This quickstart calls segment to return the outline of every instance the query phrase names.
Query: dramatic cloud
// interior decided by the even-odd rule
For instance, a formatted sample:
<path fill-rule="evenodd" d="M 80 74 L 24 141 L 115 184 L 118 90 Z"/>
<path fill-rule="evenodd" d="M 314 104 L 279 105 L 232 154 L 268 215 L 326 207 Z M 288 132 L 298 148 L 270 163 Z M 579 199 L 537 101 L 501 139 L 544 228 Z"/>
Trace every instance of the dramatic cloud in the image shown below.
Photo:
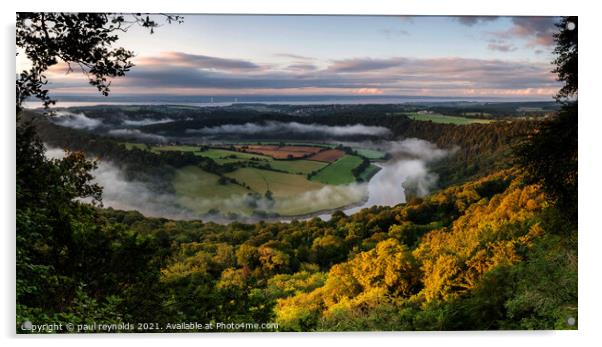
<path fill-rule="evenodd" d="M 515 25 L 513 29 L 512 29 L 515 34 L 519 36 L 530 37 L 534 37 L 533 44 L 548 46 L 554 45 L 554 40 L 553 36 L 557 29 L 555 25 L 558 21 L 558 19 L 554 17 L 514 17 L 513 21 Z"/>
<path fill-rule="evenodd" d="M 114 136 L 119 137 L 130 138 L 134 138 L 142 140 L 147 140 L 155 142 L 165 142 L 168 140 L 164 136 L 153 134 L 146 133 L 141 131 L 137 129 L 113 129 L 108 132 L 108 134 Z"/>
<path fill-rule="evenodd" d="M 62 126 L 77 129 L 85 129 L 89 130 L 97 128 L 103 125 L 102 121 L 98 119 L 88 118 L 85 114 L 81 113 L 73 113 L 64 111 L 60 111 L 56 113 L 56 117 L 52 118 L 55 123 Z"/>
<path fill-rule="evenodd" d="M 286 67 L 287 70 L 294 71 L 306 72 L 310 71 L 314 71 L 318 69 L 319 68 L 315 65 L 311 64 L 291 64 Z"/>
<path fill-rule="evenodd" d="M 469 26 L 474 26 L 475 24 L 489 22 L 497 20 L 499 18 L 496 16 L 460 16 L 458 17 L 454 17 L 458 22 L 464 25 Z"/>
<path fill-rule="evenodd" d="M 552 46 L 554 43 L 554 38 L 553 36 L 557 29 L 555 25 L 558 21 L 558 17 L 512 17 L 513 26 L 509 30 L 505 31 L 492 33 L 496 37 L 503 39 L 520 38 L 528 41 L 528 46 L 534 47 L 537 46 Z"/>
<path fill-rule="evenodd" d="M 353 59 L 338 60 L 333 63 L 328 69 L 329 71 L 334 72 L 361 72 L 377 70 L 381 70 L 394 67 L 398 67 L 407 60 L 403 58 L 384 59 L 358 58 Z"/>
<path fill-rule="evenodd" d="M 359 89 L 353 90 L 352 93 L 360 95 L 380 95 L 384 94 L 384 91 L 382 89 L 374 88 L 361 88 Z"/>
<path fill-rule="evenodd" d="M 549 97 L 557 91 L 559 84 L 547 63 L 536 63 L 525 61 L 513 61 L 459 58 L 455 57 L 426 59 L 402 57 L 393 57 L 388 59 L 357 58 L 332 61 L 329 67 L 318 69 L 311 64 L 294 64 L 286 71 L 270 68 L 248 71 L 220 71 L 167 63 L 161 65 L 140 64 L 123 78 L 114 80 L 112 86 L 114 92 L 137 93 L 159 92 L 164 94 L 197 95 L 236 93 L 260 94 L 264 93 L 335 94 L 355 94 L 359 91 L 378 91 L 385 95 L 474 96 L 526 96 Z M 52 90 L 69 92 L 78 87 L 88 90 L 87 81 L 53 76 Z M 509 51 L 514 49 L 501 39 L 495 39 L 490 49 Z"/>
<path fill-rule="evenodd" d="M 155 57 L 146 58 L 140 59 L 139 63 L 143 65 L 159 65 L 164 64 L 182 66 L 203 69 L 211 69 L 229 71 L 244 71 L 260 69 L 260 66 L 250 61 L 234 59 L 228 59 L 209 56 L 183 53 L 184 52 L 167 52 Z"/>
<path fill-rule="evenodd" d="M 210 127 L 198 129 L 188 129 L 186 133 L 192 133 L 206 135 L 229 134 L 250 134 L 273 133 L 297 133 L 320 134 L 335 136 L 349 136 L 356 135 L 379 136 L 385 136 L 390 134 L 390 130 L 384 127 L 372 126 L 367 126 L 360 124 L 341 126 L 329 126 L 317 124 L 303 124 L 295 122 L 286 123 L 280 122 L 271 122 L 260 124 L 255 123 L 235 124 L 228 124 L 214 127 Z"/>

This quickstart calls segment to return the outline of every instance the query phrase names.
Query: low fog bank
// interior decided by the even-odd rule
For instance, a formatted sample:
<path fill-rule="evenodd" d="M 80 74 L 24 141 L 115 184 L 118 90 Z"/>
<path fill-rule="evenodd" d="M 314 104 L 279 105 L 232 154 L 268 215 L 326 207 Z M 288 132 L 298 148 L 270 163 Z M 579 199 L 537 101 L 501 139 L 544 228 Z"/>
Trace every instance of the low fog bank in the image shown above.
<path fill-rule="evenodd" d="M 411 190 L 413 194 L 420 196 L 428 195 L 436 185 L 437 175 L 428 171 L 428 163 L 445 157 L 450 151 L 441 149 L 429 142 L 417 139 L 407 139 L 402 141 L 379 142 L 377 146 L 391 154 L 391 159 L 386 162 L 376 164 L 381 168 L 368 183 L 357 183 L 341 186 L 326 186 L 320 189 L 293 196 L 268 200 L 261 196 L 240 195 L 218 200 L 200 197 L 184 197 L 166 193 L 158 193 L 144 182 L 127 180 L 125 175 L 119 167 L 111 162 L 101 161 L 93 174 L 95 182 L 103 187 L 103 206 L 123 210 L 136 210 L 147 216 L 187 220 L 196 219 L 226 223 L 234 220 L 226 218 L 227 212 L 248 210 L 252 207 L 262 213 L 252 216 L 239 216 L 234 219 L 245 222 L 254 222 L 258 220 L 274 220 L 289 221 L 293 217 L 277 217 L 273 211 L 286 211 L 293 216 L 300 207 L 311 205 L 322 211 L 332 211 L 342 207 L 347 215 L 365 208 L 375 206 L 393 206 L 406 201 L 406 191 Z M 49 148 L 45 154 L 51 158 L 62 158 L 65 154 L 61 149 Z M 189 209 L 192 205 L 196 211 L 214 210 L 221 213 L 201 214 Z M 354 207 L 344 208 L 345 202 L 357 201 Z M 320 218 L 329 219 L 331 215 L 322 213 Z M 300 215 L 296 218 L 310 217 Z"/>
<path fill-rule="evenodd" d="M 157 143 L 165 143 L 169 140 L 166 137 L 159 135 L 147 133 L 141 131 L 137 129 L 115 129 L 108 131 L 108 135 L 116 137 L 129 138 L 133 138 L 144 141 L 149 141 Z"/>
<path fill-rule="evenodd" d="M 438 148 L 435 144 L 419 139 L 411 138 L 405 140 L 374 143 L 369 147 L 385 150 L 391 155 L 392 159 L 382 164 L 376 164 L 381 168 L 368 183 L 368 199 L 363 205 L 344 210 L 345 214 L 351 214 L 372 206 L 392 206 L 406 202 L 407 192 L 411 191 L 413 195 L 421 197 L 429 194 L 436 185 L 438 176 L 428 170 L 428 163 L 441 159 L 450 154 L 452 151 Z"/>
<path fill-rule="evenodd" d="M 288 123 L 273 121 L 263 123 L 228 124 L 212 127 L 208 127 L 197 129 L 189 129 L 185 132 L 189 134 L 214 135 L 227 134 L 240 134 L 244 135 L 293 133 L 318 135 L 339 136 L 351 136 L 355 135 L 374 136 L 385 136 L 390 134 L 390 130 L 386 127 L 374 126 L 368 126 L 360 124 L 340 126 L 332 126 L 317 124 L 304 124 L 296 122 L 288 122 Z"/>
<path fill-rule="evenodd" d="M 119 125 L 129 127 L 145 126 L 148 125 L 169 123 L 176 120 L 169 118 L 153 119 L 155 118 L 138 118 L 132 119 L 120 117 L 118 118 L 113 118 L 109 120 L 98 118 L 92 118 L 81 112 L 77 113 L 62 110 L 64 111 L 57 111 L 51 119 L 56 124 L 66 127 L 77 129 L 82 129 L 91 130 L 99 128 L 112 128 Z"/>
<path fill-rule="evenodd" d="M 82 113 L 75 113 L 64 111 L 58 111 L 52 119 L 55 123 L 61 126 L 66 127 L 77 129 L 84 129 L 89 130 L 97 128 L 103 126 L 102 120 L 88 117 Z"/>
<path fill-rule="evenodd" d="M 116 165 L 110 162 L 104 161 L 97 161 L 98 167 L 92 173 L 94 178 L 93 182 L 99 185 L 103 188 L 102 199 L 103 206 L 121 210 L 136 210 L 146 216 L 153 217 L 161 217 L 173 219 L 185 219 L 185 220 L 198 218 L 199 216 L 179 206 L 178 206 L 175 195 L 169 194 L 158 193 L 143 182 L 128 180 L 122 170 Z M 61 149 L 46 146 L 46 157 L 54 159 L 61 159 L 65 157 L 66 153 Z"/>

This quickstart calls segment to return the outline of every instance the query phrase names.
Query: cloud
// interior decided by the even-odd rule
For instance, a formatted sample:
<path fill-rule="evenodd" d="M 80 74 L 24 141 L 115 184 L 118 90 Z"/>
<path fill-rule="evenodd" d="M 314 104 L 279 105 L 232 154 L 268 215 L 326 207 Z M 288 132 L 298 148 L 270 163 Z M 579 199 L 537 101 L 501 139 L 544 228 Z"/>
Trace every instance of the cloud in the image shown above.
<path fill-rule="evenodd" d="M 295 54 L 285 53 L 277 53 L 272 55 L 276 57 L 288 58 L 298 60 L 308 61 L 315 60 L 315 58 Z"/>
<path fill-rule="evenodd" d="M 346 73 L 347 72 L 363 72 L 368 71 L 381 70 L 399 66 L 407 60 L 404 58 L 379 59 L 365 58 L 355 58 L 353 59 L 337 60 L 333 62 L 333 64 L 329 66 L 328 70 L 332 72 Z"/>
<path fill-rule="evenodd" d="M 523 16 L 519 17 L 512 17 L 513 26 L 509 29 L 505 31 L 490 33 L 499 38 L 505 39 L 520 38 L 528 41 L 528 47 L 543 46 L 550 46 L 554 45 L 554 34 L 558 29 L 555 25 L 558 21 L 558 17 L 530 17 Z"/>
<path fill-rule="evenodd" d="M 494 21 L 498 19 L 498 16 L 459 16 L 457 17 L 452 17 L 455 19 L 460 23 L 467 26 L 473 26 L 480 23 L 484 23 Z"/>
<path fill-rule="evenodd" d="M 504 52 L 510 52 L 514 51 L 518 48 L 517 47 L 509 43 L 505 43 L 504 41 L 497 40 L 493 40 L 488 44 L 487 48 L 490 50 Z"/>
<path fill-rule="evenodd" d="M 299 63 L 301 64 L 292 64 L 287 66 L 286 69 L 292 71 L 298 71 L 305 72 L 318 70 L 318 68 L 316 65 L 312 64 L 303 64 Z"/>
<path fill-rule="evenodd" d="M 310 64 L 292 64 L 289 71 L 265 67 L 261 69 L 238 71 L 224 71 L 199 68 L 166 62 L 162 65 L 140 64 L 123 78 L 114 79 L 112 86 L 114 91 L 132 94 L 147 94 L 152 91 L 163 94 L 198 95 L 233 93 L 255 94 L 272 93 L 354 94 L 361 90 L 380 90 L 385 95 L 412 95 L 451 96 L 474 95 L 474 91 L 483 96 L 519 95 L 519 91 L 530 93 L 537 91 L 537 96 L 551 96 L 560 88 L 548 64 L 523 61 L 507 61 L 496 59 L 471 59 L 455 57 L 425 58 L 393 57 L 384 59 L 366 57 L 332 61 L 328 67 L 320 69 Z M 88 89 L 87 81 L 61 78 L 63 76 L 53 76 L 52 90 L 69 94 L 76 87 Z M 511 51 L 513 47 L 505 47 L 507 41 L 495 39 L 490 49 Z"/>
<path fill-rule="evenodd" d="M 167 140 L 164 136 L 153 134 L 143 132 L 138 129 L 113 129 L 108 132 L 108 134 L 116 137 L 133 138 L 144 140 L 149 140 L 155 142 L 159 142 L 163 143 L 167 141 Z"/>
<path fill-rule="evenodd" d="M 332 136 L 350 136 L 354 135 L 377 136 L 385 136 L 390 134 L 390 130 L 384 127 L 374 126 L 367 126 L 360 124 L 340 126 L 329 126 L 317 124 L 303 124 L 295 122 L 286 123 L 270 121 L 265 123 L 228 124 L 219 126 L 196 129 L 188 129 L 186 133 L 207 135 L 230 134 L 250 134 L 273 133 L 298 133 L 321 134 Z"/>
<path fill-rule="evenodd" d="M 84 113 L 77 113 L 77 114 L 65 111 L 59 111 L 52 119 L 55 123 L 61 126 L 66 127 L 77 129 L 84 129 L 89 130 L 97 128 L 103 125 L 103 123 L 101 120 L 87 117 Z"/>
<path fill-rule="evenodd" d="M 257 70 L 261 68 L 260 66 L 252 62 L 246 60 L 222 58 L 203 55 L 183 53 L 184 52 L 166 52 L 154 57 L 141 58 L 138 63 L 141 65 L 171 65 L 182 66 L 201 69 L 211 69 L 227 71 L 244 71 Z"/>
<path fill-rule="evenodd" d="M 355 94 L 362 95 L 379 95 L 384 94 L 384 91 L 380 89 L 376 88 L 361 88 L 359 89 L 351 91 Z"/>

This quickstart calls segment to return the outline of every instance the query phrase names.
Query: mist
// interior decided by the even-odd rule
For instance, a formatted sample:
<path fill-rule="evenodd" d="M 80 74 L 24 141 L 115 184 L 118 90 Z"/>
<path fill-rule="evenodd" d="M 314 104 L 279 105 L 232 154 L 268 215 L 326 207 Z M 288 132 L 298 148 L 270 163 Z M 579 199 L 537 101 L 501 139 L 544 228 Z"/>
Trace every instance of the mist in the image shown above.
<path fill-rule="evenodd" d="M 167 138 L 163 136 L 154 134 L 147 133 L 143 132 L 138 129 L 113 129 L 108 132 L 108 134 L 113 136 L 127 138 L 133 138 L 141 140 L 157 142 L 163 143 L 167 142 Z"/>
<path fill-rule="evenodd" d="M 435 144 L 419 139 L 411 138 L 400 141 L 392 141 L 370 144 L 374 148 L 380 148 L 387 151 L 393 157 L 389 161 L 377 165 L 382 169 L 374 175 L 367 184 L 368 198 L 364 204 L 344 210 L 345 214 L 351 214 L 372 206 L 393 206 L 406 202 L 408 190 L 420 197 L 428 195 L 436 185 L 438 178 L 436 174 L 429 171 L 428 164 L 433 161 L 440 160 L 454 151 L 438 148 Z M 321 216 L 328 219 L 329 217 Z"/>
<path fill-rule="evenodd" d="M 84 113 L 73 113 L 65 111 L 59 111 L 53 119 L 55 123 L 61 126 L 66 127 L 77 129 L 84 129 L 89 130 L 97 128 L 103 125 L 103 123 L 101 120 L 87 117 Z"/>
<path fill-rule="evenodd" d="M 429 163 L 449 155 L 453 151 L 441 149 L 427 141 L 416 139 L 407 139 L 402 141 L 379 142 L 372 145 L 385 149 L 391 154 L 392 158 L 386 162 L 375 164 L 382 168 L 367 182 L 336 186 L 325 186 L 320 189 L 293 196 L 269 200 L 261 196 L 233 195 L 228 198 L 218 199 L 199 197 L 184 197 L 173 194 L 156 192 L 146 183 L 134 180 L 128 180 L 119 166 L 107 161 L 99 161 L 97 169 L 93 171 L 94 182 L 103 187 L 103 206 L 123 210 L 137 210 L 145 216 L 184 220 L 199 219 L 224 223 L 234 221 L 225 217 L 229 213 L 235 213 L 239 215 L 235 220 L 246 222 L 253 222 L 259 220 L 278 220 L 285 221 L 302 218 L 309 218 L 317 215 L 324 219 L 329 219 L 332 211 L 342 209 L 347 215 L 372 206 L 393 206 L 406 202 L 407 189 L 419 196 L 428 195 L 436 186 L 438 176 L 427 169 Z M 290 211 L 292 216 L 297 207 L 313 205 L 322 212 L 296 217 L 277 217 L 275 211 Z M 50 158 L 62 158 L 66 155 L 62 149 L 48 148 L 45 155 Z M 244 216 L 239 211 L 248 210 L 250 205 L 264 216 Z M 218 210 L 219 214 L 199 213 L 199 211 Z M 357 201 L 353 206 L 344 206 L 350 201 Z M 194 205 L 194 209 L 187 208 Z"/>
<path fill-rule="evenodd" d="M 375 126 L 367 126 L 360 124 L 340 126 L 331 126 L 316 124 L 304 124 L 296 122 L 283 123 L 283 122 L 270 121 L 262 124 L 255 123 L 235 124 L 227 124 L 219 126 L 196 129 L 189 129 L 185 132 L 192 134 L 212 135 L 227 134 L 264 134 L 268 133 L 277 134 L 288 133 L 311 134 L 317 134 L 335 136 L 349 136 L 354 135 L 377 136 L 385 136 L 391 133 L 389 129 L 385 127 Z"/>
<path fill-rule="evenodd" d="M 103 188 L 102 197 L 103 206 L 121 210 L 136 210 L 146 216 L 153 217 L 162 217 L 174 219 L 189 219 L 198 218 L 197 215 L 178 206 L 175 195 L 158 193 L 142 182 L 134 180 L 126 180 L 124 172 L 116 165 L 107 161 L 97 161 L 97 168 L 92 172 L 93 182 L 99 185 Z M 66 152 L 61 149 L 46 146 L 46 157 L 52 159 L 61 159 L 66 156 Z"/>
<path fill-rule="evenodd" d="M 124 120 L 123 119 L 122 124 L 128 126 L 143 126 L 157 124 L 163 124 L 172 122 L 175 120 L 168 118 L 158 119 L 154 119 L 146 118 L 145 119 L 137 120 Z"/>

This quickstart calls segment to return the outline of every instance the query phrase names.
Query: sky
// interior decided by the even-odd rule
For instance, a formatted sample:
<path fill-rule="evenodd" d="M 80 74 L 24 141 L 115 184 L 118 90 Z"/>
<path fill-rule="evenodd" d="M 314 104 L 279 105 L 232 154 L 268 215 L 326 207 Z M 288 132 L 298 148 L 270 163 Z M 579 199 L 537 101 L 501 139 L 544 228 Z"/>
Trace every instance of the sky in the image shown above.
<path fill-rule="evenodd" d="M 447 17 L 425 16 L 313 16 L 238 15 L 184 15 L 184 23 L 162 25 L 152 35 L 142 28 L 134 27 L 120 36 L 119 45 L 135 52 L 135 67 L 124 77 L 113 80 L 111 87 L 113 95 L 219 96 L 230 95 L 302 95 L 484 97 L 550 100 L 560 86 L 552 72 L 552 66 L 556 17 Z M 87 84 L 84 74 L 73 72 L 67 74 L 64 64 L 57 64 L 48 71 L 50 92 L 55 95 L 93 95 L 97 91 Z M 17 73 L 27 67 L 27 60 L 21 54 L 17 58 Z"/>

